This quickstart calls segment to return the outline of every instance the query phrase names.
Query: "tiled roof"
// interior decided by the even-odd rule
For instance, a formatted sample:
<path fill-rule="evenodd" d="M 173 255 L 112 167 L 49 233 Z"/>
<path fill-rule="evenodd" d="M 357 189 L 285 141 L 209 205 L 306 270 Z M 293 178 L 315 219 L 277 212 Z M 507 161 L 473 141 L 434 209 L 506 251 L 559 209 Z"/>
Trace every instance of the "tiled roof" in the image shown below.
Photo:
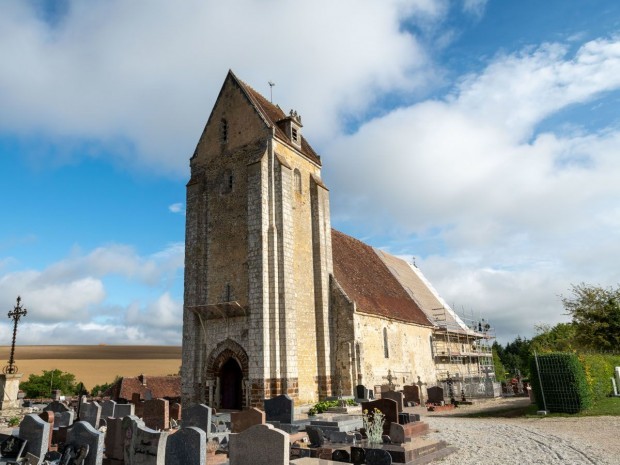
<path fill-rule="evenodd" d="M 266 121 L 270 126 L 275 128 L 275 132 L 278 138 L 292 145 L 292 143 L 286 134 L 282 130 L 277 123 L 281 120 L 286 118 L 287 116 L 279 106 L 273 104 L 250 86 L 236 77 L 231 71 L 231 75 L 246 93 L 253 104 L 262 115 Z M 321 159 L 312 148 L 303 135 L 301 135 L 301 151 L 306 157 L 321 166 Z"/>
<path fill-rule="evenodd" d="M 446 327 L 452 332 L 459 332 L 476 335 L 451 308 L 439 294 L 418 268 L 397 257 L 395 257 L 381 250 L 375 249 L 375 251 L 394 276 L 432 322 L 441 327 Z"/>
<path fill-rule="evenodd" d="M 338 231 L 332 229 L 332 246 L 334 277 L 348 296 L 356 303 L 357 311 L 378 316 L 426 326 L 432 326 L 428 318 L 388 269 L 372 248 L 360 241 Z"/>
<path fill-rule="evenodd" d="M 145 399 L 147 391 L 150 391 L 152 398 L 177 398 L 181 396 L 181 383 L 180 376 L 149 376 L 141 375 L 137 377 L 125 377 L 121 378 L 102 395 L 108 396 L 114 399 L 122 399 L 131 400 L 134 393 L 140 393 L 142 399 Z"/>

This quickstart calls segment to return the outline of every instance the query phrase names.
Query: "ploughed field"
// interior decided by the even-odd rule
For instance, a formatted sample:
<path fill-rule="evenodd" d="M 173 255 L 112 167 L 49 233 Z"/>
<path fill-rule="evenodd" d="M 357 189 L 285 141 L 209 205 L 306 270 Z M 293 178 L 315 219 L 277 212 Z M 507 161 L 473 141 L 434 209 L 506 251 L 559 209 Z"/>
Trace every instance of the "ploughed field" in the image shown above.
<path fill-rule="evenodd" d="M 15 347 L 15 363 L 23 376 L 22 381 L 27 380 L 30 374 L 41 375 L 43 370 L 51 370 L 56 369 L 75 374 L 77 382 L 83 382 L 87 389 L 91 389 L 96 385 L 112 382 L 116 376 L 133 377 L 143 374 L 147 376 L 157 376 L 178 374 L 181 364 L 181 346 L 133 346 L 99 345 L 37 346 L 19 346 Z M 0 346 L 0 354 L 2 366 L 7 365 L 10 355 L 10 346 Z"/>

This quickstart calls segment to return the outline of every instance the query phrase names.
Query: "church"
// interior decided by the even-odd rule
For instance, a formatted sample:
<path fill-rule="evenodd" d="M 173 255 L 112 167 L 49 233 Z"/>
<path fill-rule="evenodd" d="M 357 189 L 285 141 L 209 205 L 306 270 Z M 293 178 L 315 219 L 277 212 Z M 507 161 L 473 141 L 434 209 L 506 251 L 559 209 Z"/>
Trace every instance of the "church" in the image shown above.
<path fill-rule="evenodd" d="M 447 353 L 437 353 L 439 326 L 433 312 L 442 309 L 458 327 L 455 347 L 470 351 L 470 356 L 454 362 L 470 371 L 489 359 L 475 354 L 483 335 L 460 321 L 414 266 L 331 228 L 329 190 L 321 178 L 322 161 L 303 134 L 302 117 L 294 111 L 285 113 L 229 71 L 190 161 L 191 176 L 187 186 L 182 368 L 182 404 L 203 403 L 226 410 L 262 405 L 264 399 L 287 393 L 298 405 L 316 402 L 335 395 L 353 396 L 355 386 L 404 385 L 421 379 L 431 385 L 439 378 L 438 363 Z"/>

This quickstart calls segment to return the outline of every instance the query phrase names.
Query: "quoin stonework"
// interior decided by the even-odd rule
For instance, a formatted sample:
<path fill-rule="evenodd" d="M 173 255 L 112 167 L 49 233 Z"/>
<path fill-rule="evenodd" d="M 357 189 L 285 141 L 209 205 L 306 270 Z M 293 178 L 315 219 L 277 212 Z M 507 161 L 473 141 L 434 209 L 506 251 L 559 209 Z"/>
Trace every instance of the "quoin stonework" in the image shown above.
<path fill-rule="evenodd" d="M 433 315 L 439 307 L 452 314 L 414 266 L 330 228 L 329 190 L 321 179 L 322 161 L 304 137 L 301 116 L 292 111 L 285 113 L 229 71 L 190 162 L 191 177 L 187 185 L 185 279 L 182 378 L 183 404 L 205 403 L 218 408 L 237 409 L 248 406 L 262 406 L 263 399 L 287 393 L 298 404 L 312 402 L 334 395 L 354 395 L 355 385 L 410 384 L 420 377 L 433 385 L 438 378 L 433 335 L 440 329 Z M 483 336 L 462 323 L 459 334 L 470 334 L 474 345 Z M 475 368 L 480 362 L 469 358 L 469 365 Z"/>

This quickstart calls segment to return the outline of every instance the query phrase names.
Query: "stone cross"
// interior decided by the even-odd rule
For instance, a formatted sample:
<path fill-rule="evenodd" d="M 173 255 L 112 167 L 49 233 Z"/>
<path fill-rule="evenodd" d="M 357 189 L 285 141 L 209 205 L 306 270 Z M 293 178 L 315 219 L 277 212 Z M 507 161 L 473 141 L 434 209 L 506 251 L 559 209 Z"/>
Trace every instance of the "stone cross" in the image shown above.
<path fill-rule="evenodd" d="M 18 372 L 18 367 L 14 363 L 14 358 L 15 346 L 17 327 L 19 321 L 21 317 L 27 315 L 27 310 L 20 305 L 21 299 L 20 295 L 17 298 L 17 303 L 13 311 L 8 313 L 8 318 L 12 319 L 14 320 L 14 324 L 10 357 L 8 365 L 4 367 L 3 372 L 6 374 L 14 374 Z"/>
<path fill-rule="evenodd" d="M 452 404 L 455 404 L 454 392 L 453 388 L 454 380 L 451 376 L 449 372 L 447 372 L 447 377 L 446 382 L 448 389 L 448 394 L 450 398 Z"/>
<path fill-rule="evenodd" d="M 420 405 L 424 405 L 422 389 L 422 387 L 427 385 L 427 383 L 423 383 L 421 380 L 421 378 L 418 374 L 417 378 L 419 382 L 415 383 L 419 388 Z"/>
<path fill-rule="evenodd" d="M 391 390 L 395 390 L 396 385 L 393 382 L 394 379 L 396 379 L 392 376 L 391 371 L 392 370 L 388 369 L 388 375 L 383 377 L 383 379 L 386 379 Z"/>

